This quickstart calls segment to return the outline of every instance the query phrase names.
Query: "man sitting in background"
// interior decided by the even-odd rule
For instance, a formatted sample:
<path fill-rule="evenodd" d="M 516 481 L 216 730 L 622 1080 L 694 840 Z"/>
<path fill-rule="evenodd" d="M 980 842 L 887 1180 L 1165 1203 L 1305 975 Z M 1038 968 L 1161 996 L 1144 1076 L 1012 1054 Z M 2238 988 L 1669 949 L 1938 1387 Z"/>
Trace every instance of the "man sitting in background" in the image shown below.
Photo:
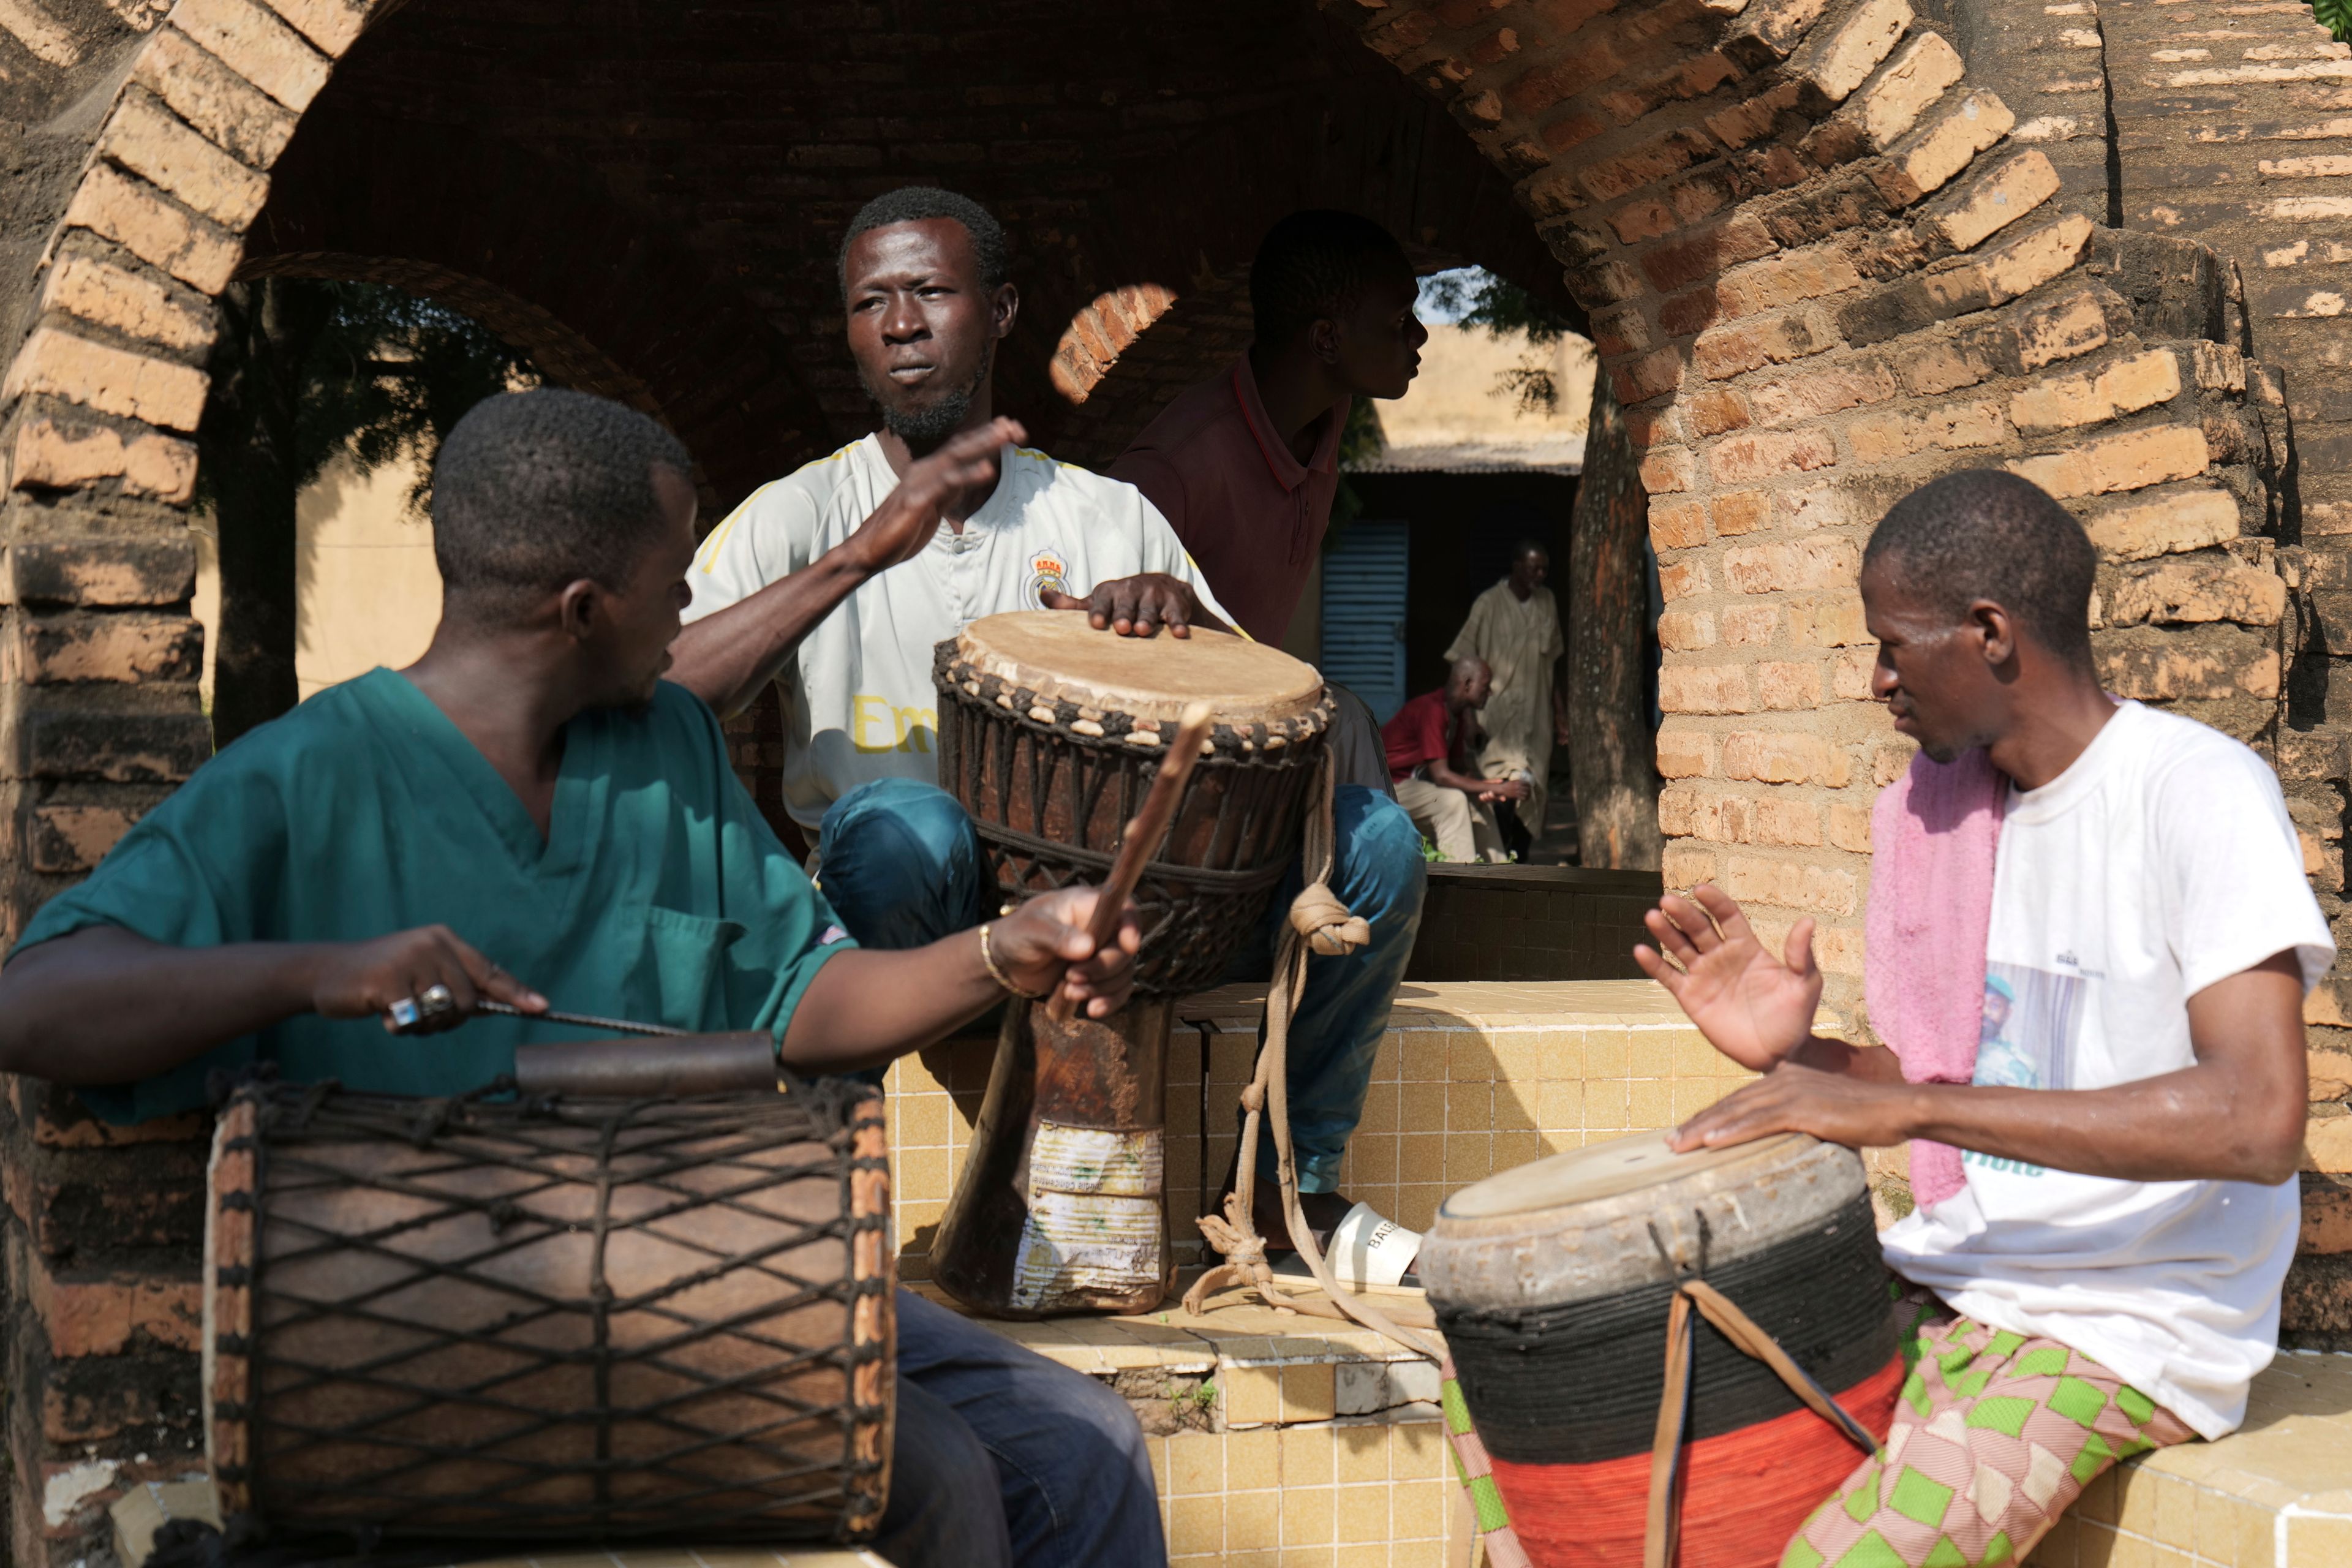
<path fill-rule="evenodd" d="M 1549 563 L 1548 550 L 1529 538 L 1514 544 L 1508 574 L 1475 598 L 1467 618 L 1445 654 L 1445 658 L 1483 660 L 1492 671 L 1492 690 L 1479 720 L 1486 737 L 1475 758 L 1475 772 L 1490 780 L 1518 780 L 1528 786 L 1526 800 L 1513 809 L 1527 838 L 1539 837 L 1545 829 L 1552 747 L 1556 739 L 1566 739 L 1564 692 L 1554 680 L 1555 666 L 1565 651 L 1555 600 L 1546 583 Z"/>
<path fill-rule="evenodd" d="M 1527 800 L 1530 787 L 1519 780 L 1490 780 L 1478 775 L 1468 759 L 1475 743 L 1476 714 L 1489 700 L 1493 674 L 1481 659 L 1466 658 L 1454 660 L 1445 687 L 1406 702 L 1383 728 L 1387 759 L 1397 797 L 1422 833 L 1434 844 L 1440 858 L 1449 861 L 1507 861 L 1492 803 Z"/>
<path fill-rule="evenodd" d="M 543 390 L 489 399 L 457 423 L 435 462 L 433 515 L 445 606 L 429 650 L 404 672 L 379 668 L 247 733 L 136 826 L 89 878 L 40 910 L 0 976 L 0 1068 L 69 1084 L 109 1120 L 135 1121 L 203 1106 L 208 1071 L 271 1061 L 288 1080 L 428 1097 L 471 1091 L 512 1070 L 518 1045 L 577 1034 L 526 1016 L 473 1016 L 485 998 L 535 1015 L 550 1005 L 698 1032 L 772 1031 L 780 1059 L 809 1073 L 867 1069 L 939 1039 L 1018 989 L 1089 991 L 1096 1016 L 1124 1001 L 1135 938 L 1097 957 L 1085 931 L 1095 891 L 1071 889 L 907 952 L 858 952 L 730 773 L 719 724 L 692 694 L 664 680 L 697 542 L 690 460 L 677 441 L 644 415 L 580 393 Z M 1121 1568 L 1163 1557 L 1154 1479 L 1136 1420 L 1117 1394 L 903 1290 L 898 1300 L 898 1400 L 890 1499 L 877 1547 L 902 1568 L 1047 1563 Z M 397 1006 L 446 1037 L 394 1040 L 376 1025 Z"/>

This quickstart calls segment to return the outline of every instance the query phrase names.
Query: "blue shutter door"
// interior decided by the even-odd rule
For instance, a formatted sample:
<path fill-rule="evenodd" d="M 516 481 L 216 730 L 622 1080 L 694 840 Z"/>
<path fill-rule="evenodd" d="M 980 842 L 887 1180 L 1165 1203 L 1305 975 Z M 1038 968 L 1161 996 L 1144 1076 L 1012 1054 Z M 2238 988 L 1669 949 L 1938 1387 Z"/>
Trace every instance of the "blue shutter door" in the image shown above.
<path fill-rule="evenodd" d="M 1377 721 L 1385 723 L 1406 701 L 1404 642 L 1409 573 L 1409 523 L 1360 520 L 1349 522 L 1339 543 L 1323 557 L 1321 598 L 1321 670 L 1326 679 L 1349 688 L 1370 706 Z"/>

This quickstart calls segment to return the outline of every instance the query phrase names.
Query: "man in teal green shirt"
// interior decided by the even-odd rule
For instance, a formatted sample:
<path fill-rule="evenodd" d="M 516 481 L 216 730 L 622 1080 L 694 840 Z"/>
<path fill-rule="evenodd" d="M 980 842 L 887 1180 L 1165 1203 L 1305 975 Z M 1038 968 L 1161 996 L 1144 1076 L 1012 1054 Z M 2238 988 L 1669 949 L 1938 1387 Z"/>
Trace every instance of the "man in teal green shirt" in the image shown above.
<path fill-rule="evenodd" d="M 41 909 L 0 974 L 0 1068 L 69 1083 L 108 1119 L 131 1122 L 202 1105 L 209 1071 L 271 1061 L 284 1079 L 422 1096 L 470 1090 L 511 1069 L 517 1045 L 580 1032 L 530 1018 L 478 1014 L 485 997 L 535 1015 L 550 1006 L 704 1032 L 770 1030 L 782 1060 L 805 1072 L 866 1070 L 941 1037 L 1004 997 L 1062 988 L 1097 1016 L 1123 1005 L 1137 937 L 1131 910 L 1119 942 L 1097 953 L 1086 931 L 1092 889 L 1049 894 L 986 926 L 905 952 L 858 951 L 730 773 L 718 721 L 698 698 L 664 680 L 697 541 L 689 458 L 645 416 L 579 393 L 540 391 L 490 399 L 453 429 L 435 466 L 435 545 L 446 598 L 432 647 L 406 671 L 375 669 L 232 744 L 130 832 L 89 879 Z M 1158 1510 L 1139 1432 L 1117 1396 L 902 1292 L 900 1431 L 884 1546 L 898 1563 L 1129 1562 L 1158 1550 Z M 994 462 L 1002 434 L 988 429 L 944 447 L 903 479 L 906 504 L 936 506 Z M 1081 1492 L 1122 1524 L 1118 1553 L 1099 1551 L 1066 1502 Z M 427 1038 L 387 1032 L 423 1002 Z"/>

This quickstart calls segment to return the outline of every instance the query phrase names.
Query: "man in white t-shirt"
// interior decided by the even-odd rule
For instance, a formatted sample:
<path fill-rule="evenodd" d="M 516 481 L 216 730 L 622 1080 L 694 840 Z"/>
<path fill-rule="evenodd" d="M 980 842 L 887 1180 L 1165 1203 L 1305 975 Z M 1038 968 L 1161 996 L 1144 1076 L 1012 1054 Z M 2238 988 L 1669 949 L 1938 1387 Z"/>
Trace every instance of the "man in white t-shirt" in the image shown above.
<path fill-rule="evenodd" d="M 1929 1139 L 1961 1150 L 1959 1190 L 1899 1221 L 1882 1238 L 1887 1262 L 1909 1285 L 1900 1325 L 1923 1352 L 1896 1404 L 1888 1445 L 1815 1510 L 1782 1557 L 1784 1568 L 1851 1562 L 1972 1564 L 2020 1561 L 2085 1485 L 2116 1459 L 2166 1442 L 2225 1435 L 2242 1420 L 2249 1382 L 2274 1355 L 2281 1285 L 2296 1244 L 2307 1073 L 2300 1003 L 2335 956 L 2274 775 L 2250 749 L 2191 720 L 2108 698 L 2095 673 L 2086 624 L 2096 555 L 2078 522 L 2040 489 L 2009 473 L 1973 471 L 1935 481 L 1892 508 L 1865 549 L 1860 587 L 1878 652 L 1873 691 L 1937 763 L 1981 746 L 2010 785 L 1993 868 L 1982 1021 L 1972 1083 L 1905 1082 L 1900 1038 L 1866 1049 L 1809 1034 L 1821 985 L 1806 920 L 1790 931 L 1782 962 L 1764 951 L 1732 900 L 1708 886 L 1663 902 L 1646 922 L 1662 950 L 1636 953 L 1719 1050 L 1766 1075 L 1679 1128 L 1675 1145 L 1692 1150 L 1794 1130 L 1860 1148 Z"/>
<path fill-rule="evenodd" d="M 933 647 L 982 616 L 1038 607 L 1089 611 L 1107 634 L 1186 637 L 1192 626 L 1225 630 L 1231 620 L 1162 515 L 1134 488 L 1022 447 L 1019 424 L 992 415 L 993 355 L 1018 313 L 1002 226 L 979 205 L 948 192 L 912 187 L 876 198 L 850 224 L 840 258 L 849 345 L 862 383 L 882 414 L 882 428 L 760 490 L 713 531 L 688 577 L 693 595 L 671 675 L 725 715 L 740 710 L 769 680 L 783 681 L 788 712 L 783 786 L 787 811 L 817 839 L 821 887 L 852 934 L 866 947 L 916 946 L 979 922 L 989 879 L 975 832 L 957 802 L 938 788 Z M 1425 876 L 1418 833 L 1396 802 L 1379 792 L 1344 785 L 1335 793 L 1333 892 L 1370 926 L 1370 942 L 1349 954 L 1313 957 L 1289 1043 L 1289 1113 L 1308 1224 L 1328 1233 L 1356 1208 L 1336 1192 L 1339 1165 L 1367 1097 L 1374 1057 L 1417 931 Z M 1411 1263 L 1414 1239 L 1365 1210 L 1350 1229 L 1383 1240 L 1363 1253 L 1363 1274 L 1388 1284 Z M 1274 900 L 1254 953 L 1261 978 L 1295 886 Z M 1258 1226 L 1278 1246 L 1286 1237 L 1275 1187 L 1260 1184 Z"/>

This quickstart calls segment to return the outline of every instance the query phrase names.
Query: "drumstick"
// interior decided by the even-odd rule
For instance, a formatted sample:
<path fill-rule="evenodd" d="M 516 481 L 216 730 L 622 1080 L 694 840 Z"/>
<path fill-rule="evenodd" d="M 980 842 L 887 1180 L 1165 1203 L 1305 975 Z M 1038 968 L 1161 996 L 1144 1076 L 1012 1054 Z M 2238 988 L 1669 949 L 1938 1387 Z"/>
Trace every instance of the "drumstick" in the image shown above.
<path fill-rule="evenodd" d="M 1088 931 L 1098 952 L 1111 942 L 1119 927 L 1121 912 L 1166 833 L 1213 721 L 1213 712 L 1205 702 L 1188 705 L 1141 807 L 1127 826 L 1108 879 L 1101 886 Z M 1066 990 L 1057 983 L 1047 1012 L 1057 1022 L 1067 1022 L 1076 1009 Z"/>
<path fill-rule="evenodd" d="M 488 998 L 477 998 L 477 1011 L 543 1022 L 595 1027 L 616 1032 L 653 1037 L 679 1037 L 689 1033 L 683 1029 L 550 1009 L 540 1013 L 530 1013 L 508 1004 Z"/>

